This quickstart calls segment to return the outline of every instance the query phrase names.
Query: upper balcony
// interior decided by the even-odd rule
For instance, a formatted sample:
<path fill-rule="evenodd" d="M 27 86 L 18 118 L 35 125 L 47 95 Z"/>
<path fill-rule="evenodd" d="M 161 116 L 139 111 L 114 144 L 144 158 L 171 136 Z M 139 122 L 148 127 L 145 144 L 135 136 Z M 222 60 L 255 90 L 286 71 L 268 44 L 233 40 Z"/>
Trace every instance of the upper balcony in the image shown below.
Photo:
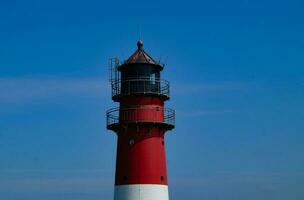
<path fill-rule="evenodd" d="M 169 98 L 170 90 L 170 86 L 168 81 L 160 79 L 137 78 L 132 78 L 132 79 L 123 80 L 117 79 L 115 81 L 115 79 L 111 81 L 112 95 L 112 99 L 115 101 L 119 101 L 119 99 L 126 96 L 143 95 L 158 96 L 162 98 L 164 100 L 168 100 Z"/>

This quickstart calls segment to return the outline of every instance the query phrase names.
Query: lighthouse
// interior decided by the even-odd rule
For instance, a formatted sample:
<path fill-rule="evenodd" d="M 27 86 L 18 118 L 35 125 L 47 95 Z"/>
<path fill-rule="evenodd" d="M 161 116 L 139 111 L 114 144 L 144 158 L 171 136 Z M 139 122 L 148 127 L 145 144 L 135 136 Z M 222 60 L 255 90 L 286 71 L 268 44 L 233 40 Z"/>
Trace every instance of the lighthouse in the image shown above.
<path fill-rule="evenodd" d="M 149 54 L 144 51 L 143 43 L 140 39 L 137 43 L 137 50 L 126 60 L 122 63 L 117 59 L 110 59 L 110 79 L 113 101 L 119 103 L 119 107 L 111 109 L 107 111 L 107 129 L 114 131 L 118 135 L 117 143 L 114 200 L 169 200 L 168 187 L 168 181 L 166 165 L 165 148 L 165 142 L 164 138 L 166 131 L 171 130 L 175 127 L 175 114 L 174 110 L 164 107 L 164 102 L 170 99 L 170 87 L 168 81 L 161 79 L 161 72 L 165 66 L 152 58 Z"/>

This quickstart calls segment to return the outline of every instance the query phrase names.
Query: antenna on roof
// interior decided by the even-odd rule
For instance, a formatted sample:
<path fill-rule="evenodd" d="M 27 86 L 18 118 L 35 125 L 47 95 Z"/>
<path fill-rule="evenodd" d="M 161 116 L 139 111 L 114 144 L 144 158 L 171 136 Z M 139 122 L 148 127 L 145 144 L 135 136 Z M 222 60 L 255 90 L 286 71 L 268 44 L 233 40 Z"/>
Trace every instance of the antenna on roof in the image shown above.
<path fill-rule="evenodd" d="M 138 50 L 142 50 L 143 48 L 143 43 L 141 39 L 141 35 L 140 24 L 138 27 L 139 37 L 137 43 Z"/>
<path fill-rule="evenodd" d="M 142 40 L 141 39 L 141 28 L 139 24 L 138 29 L 138 35 L 139 33 L 138 37 L 138 41 Z"/>

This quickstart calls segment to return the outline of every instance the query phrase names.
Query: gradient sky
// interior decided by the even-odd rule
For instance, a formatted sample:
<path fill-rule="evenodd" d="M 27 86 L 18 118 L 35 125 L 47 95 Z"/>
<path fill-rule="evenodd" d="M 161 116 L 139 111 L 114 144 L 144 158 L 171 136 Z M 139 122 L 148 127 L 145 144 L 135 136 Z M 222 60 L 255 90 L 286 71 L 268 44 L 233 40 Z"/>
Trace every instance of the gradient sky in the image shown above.
<path fill-rule="evenodd" d="M 1 0 L 0 8 L 0 200 L 99 200 L 112 199 L 113 194 L 116 136 L 105 129 L 105 113 L 108 108 L 118 106 L 111 102 L 107 66 L 108 58 L 116 56 L 123 60 L 134 52 L 140 29 L 146 52 L 166 63 L 162 76 L 171 82 L 172 94 L 167 106 L 177 110 L 176 129 L 166 135 L 166 146 L 171 200 L 196 199 L 221 200 L 300 200 L 304 199 L 304 126 L 303 122 L 304 114 L 304 5 L 303 1 L 261 1 L 257 0 L 229 1 L 128 1 L 107 3 L 100 1 L 9 1 Z"/>

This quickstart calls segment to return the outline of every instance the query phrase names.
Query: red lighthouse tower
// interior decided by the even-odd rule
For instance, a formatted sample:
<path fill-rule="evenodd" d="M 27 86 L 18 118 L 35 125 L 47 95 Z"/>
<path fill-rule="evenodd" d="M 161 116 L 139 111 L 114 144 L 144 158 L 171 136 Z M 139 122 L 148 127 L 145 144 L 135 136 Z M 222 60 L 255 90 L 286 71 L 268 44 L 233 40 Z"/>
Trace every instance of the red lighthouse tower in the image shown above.
<path fill-rule="evenodd" d="M 157 62 L 144 51 L 142 41 L 137 41 L 137 50 L 125 62 L 121 63 L 116 59 L 111 59 L 111 71 L 110 78 L 112 90 L 112 99 L 120 104 L 119 108 L 111 109 L 107 111 L 107 129 L 116 132 L 118 137 L 117 148 L 115 183 L 115 189 L 114 200 L 168 200 L 168 181 L 166 169 L 165 148 L 164 136 L 165 132 L 174 128 L 175 113 L 174 110 L 164 108 L 164 102 L 169 99 L 169 82 L 160 79 L 160 73 L 163 69 L 163 65 Z"/>

